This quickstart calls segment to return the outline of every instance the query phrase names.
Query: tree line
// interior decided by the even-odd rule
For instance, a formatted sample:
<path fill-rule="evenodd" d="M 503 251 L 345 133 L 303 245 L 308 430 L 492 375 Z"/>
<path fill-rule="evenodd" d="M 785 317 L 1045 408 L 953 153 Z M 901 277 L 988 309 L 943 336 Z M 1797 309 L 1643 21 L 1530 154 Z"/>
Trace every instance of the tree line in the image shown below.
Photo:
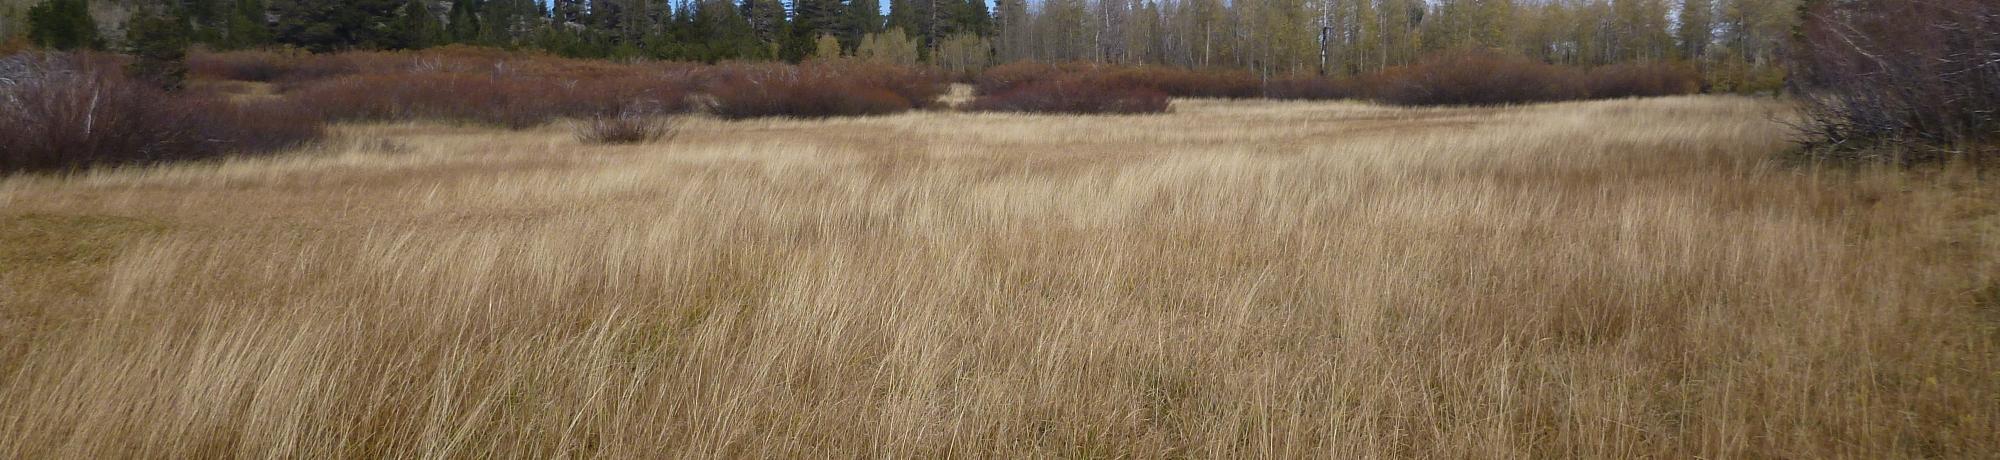
<path fill-rule="evenodd" d="M 1067 61 L 1246 69 L 1265 75 L 1306 73 L 1359 74 L 1410 63 L 1455 48 L 1500 50 L 1553 63 L 1589 66 L 1638 61 L 1680 60 L 1700 65 L 1721 90 L 1776 86 L 1782 78 L 1778 59 L 1797 28 L 1798 0 L 996 0 L 991 9 L 985 0 L 819 0 L 154 0 L 126 8 L 173 19 L 193 42 L 220 50 L 285 45 L 318 52 L 355 49 L 416 49 L 453 44 L 541 50 L 569 57 L 642 58 L 700 61 L 778 59 L 793 61 L 835 54 L 904 62 L 926 62 L 965 71 L 1014 60 Z M 87 0 L 42 0 L 24 12 L 9 12 L 37 45 L 54 48 L 103 46 Z"/>

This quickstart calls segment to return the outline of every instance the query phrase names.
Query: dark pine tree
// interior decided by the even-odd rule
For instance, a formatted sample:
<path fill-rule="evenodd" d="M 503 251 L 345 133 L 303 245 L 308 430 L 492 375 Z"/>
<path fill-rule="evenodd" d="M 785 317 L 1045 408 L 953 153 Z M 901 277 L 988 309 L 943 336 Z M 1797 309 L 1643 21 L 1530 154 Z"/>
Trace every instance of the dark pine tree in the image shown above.
<path fill-rule="evenodd" d="M 272 41 L 272 34 L 268 20 L 269 10 L 264 0 L 234 0 L 234 6 L 228 16 L 226 27 L 220 47 L 230 49 L 241 49 L 266 45 Z"/>
<path fill-rule="evenodd" d="M 95 21 L 90 15 L 86 0 L 46 0 L 28 10 L 29 38 L 34 44 L 40 47 L 62 50 L 95 49 L 102 46 Z"/>
<path fill-rule="evenodd" d="M 165 14 L 152 8 L 141 8 L 127 23 L 127 42 L 134 60 L 126 68 L 133 77 L 168 91 L 177 91 L 183 86 L 188 71 L 186 56 L 190 41 L 191 27 L 186 19 Z"/>
<path fill-rule="evenodd" d="M 984 0 L 959 0 L 949 5 L 955 6 L 950 17 L 951 21 L 949 34 L 966 33 L 972 33 L 983 37 L 992 35 L 993 31 L 991 15 Z"/>
<path fill-rule="evenodd" d="M 782 58 L 796 63 L 815 52 L 817 39 L 822 35 L 837 35 L 842 17 L 842 6 L 838 0 L 794 0 L 794 13 L 789 33 L 780 52 Z"/>
<path fill-rule="evenodd" d="M 445 35 L 447 40 L 452 43 L 475 43 L 479 41 L 481 28 L 480 21 L 480 15 L 482 0 L 455 0 L 448 12 Z"/>
<path fill-rule="evenodd" d="M 233 9 L 224 7 L 222 0 L 182 0 L 177 3 L 169 2 L 170 10 L 166 14 L 181 21 L 189 26 L 189 39 L 194 42 L 214 46 L 220 46 L 224 44 L 228 21 Z"/>
<path fill-rule="evenodd" d="M 398 22 L 399 12 L 406 4 L 406 0 L 347 0 L 336 2 L 321 0 L 277 0 L 272 9 L 275 16 L 274 32 L 278 42 L 317 52 L 323 52 L 344 49 L 382 49 L 397 46 L 400 33 L 391 26 Z"/>
<path fill-rule="evenodd" d="M 737 10 L 749 25 L 757 39 L 767 45 L 779 44 L 785 38 L 788 24 L 784 5 L 778 0 L 742 0 Z"/>
<path fill-rule="evenodd" d="M 851 0 L 845 7 L 838 37 L 844 50 L 851 52 L 855 50 L 863 37 L 867 34 L 878 33 L 883 30 L 883 19 L 880 12 L 880 0 Z"/>
<path fill-rule="evenodd" d="M 429 7 L 429 0 L 407 0 L 396 16 L 396 20 L 391 27 L 394 33 L 394 43 L 390 44 L 391 47 L 403 49 L 421 49 L 434 46 L 444 41 L 445 33 L 443 25 Z"/>
<path fill-rule="evenodd" d="M 695 7 L 694 17 L 688 30 L 688 35 L 699 41 L 690 47 L 689 58 L 706 62 L 714 62 L 733 59 L 771 59 L 770 48 L 757 38 L 748 21 L 726 0 L 707 0 Z"/>

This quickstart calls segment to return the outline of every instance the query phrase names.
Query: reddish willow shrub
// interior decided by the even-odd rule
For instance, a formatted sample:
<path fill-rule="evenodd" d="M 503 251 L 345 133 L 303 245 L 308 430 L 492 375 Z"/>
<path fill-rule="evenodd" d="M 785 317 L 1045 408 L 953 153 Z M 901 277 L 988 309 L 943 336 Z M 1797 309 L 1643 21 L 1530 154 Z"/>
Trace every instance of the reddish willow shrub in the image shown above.
<path fill-rule="evenodd" d="M 737 63 L 722 65 L 712 70 L 704 79 L 707 94 L 713 98 L 713 113 L 724 118 L 736 119 L 779 116 L 805 118 L 890 114 L 933 105 L 946 89 L 945 80 L 938 74 L 891 66 L 844 62 L 820 62 L 797 65 Z"/>
<path fill-rule="evenodd" d="M 1246 71 L 1236 70 L 1193 70 L 1158 67 L 1139 67 L 1102 70 L 1102 77 L 1122 86 L 1149 88 L 1174 97 L 1209 98 L 1258 98 L 1262 92 L 1262 83 L 1257 77 Z"/>
<path fill-rule="evenodd" d="M 1363 78 L 1372 99 L 1399 105 L 1493 105 L 1561 101 L 1584 98 L 1588 93 L 1580 76 L 1575 70 L 1527 59 L 1480 51 L 1467 51 L 1440 55 L 1415 64 L 1390 68 Z"/>
<path fill-rule="evenodd" d="M 279 90 L 330 120 L 380 120 L 447 119 L 521 128 L 537 126 L 559 118 L 599 118 L 636 110 L 660 115 L 691 110 L 690 95 L 705 91 L 720 115 L 731 118 L 766 116 L 816 117 L 889 113 L 930 106 L 948 89 L 940 75 L 926 70 L 855 62 L 824 62 L 793 66 L 778 64 L 733 64 L 717 66 L 677 63 L 617 63 L 524 54 L 482 48 L 448 47 L 418 52 L 356 52 L 327 55 L 308 55 L 270 51 L 204 54 L 198 57 L 199 74 L 212 79 L 250 79 L 280 82 Z"/>
<path fill-rule="evenodd" d="M 1365 96 L 1354 80 L 1348 79 L 1321 77 L 1289 77 L 1269 80 L 1263 87 L 1263 96 L 1272 99 L 1305 100 L 1335 100 L 1360 98 Z"/>
<path fill-rule="evenodd" d="M 1012 87 L 997 93 L 981 95 L 970 102 L 967 109 L 977 111 L 1077 114 L 1130 114 L 1167 112 L 1170 105 L 1169 95 L 1160 91 L 1113 80 L 1081 75 L 1042 80 Z"/>
<path fill-rule="evenodd" d="M 850 82 L 857 86 L 882 88 L 905 99 L 915 108 L 929 108 L 937 105 L 939 98 L 949 91 L 947 76 L 939 72 L 909 67 L 859 61 L 836 61 L 805 64 L 801 69 L 823 69 L 834 78 Z"/>
<path fill-rule="evenodd" d="M 1424 61 L 1357 78 L 1295 76 L 1262 80 L 1247 72 L 1190 70 L 1153 67 L 1124 68 L 1078 64 L 1063 65 L 1028 62 L 1018 62 L 994 67 L 973 78 L 979 95 L 1004 95 L 1016 89 L 1059 79 L 1091 80 L 1090 87 L 1125 91 L 1142 87 L 1174 97 L 1303 99 L 1316 100 L 1360 98 L 1402 105 L 1485 105 L 1560 101 L 1587 98 L 1642 97 L 1692 93 L 1699 90 L 1699 75 L 1687 66 L 1662 63 L 1637 63 L 1603 67 L 1588 71 L 1484 51 L 1464 51 L 1440 55 Z"/>
<path fill-rule="evenodd" d="M 441 119 L 493 124 L 518 129 L 541 125 L 558 118 L 597 116 L 638 109 L 660 114 L 688 110 L 688 81 L 665 76 L 639 76 L 582 80 L 562 80 L 547 78 L 512 78 L 464 73 L 411 73 L 403 74 L 355 75 L 309 84 L 288 96 L 330 120 L 388 120 Z"/>
<path fill-rule="evenodd" d="M 1657 62 L 1642 63 L 1628 63 L 1604 66 L 1591 69 L 1583 74 L 1588 97 L 1597 99 L 1634 97 L 1650 97 L 1689 94 L 1700 91 L 1701 75 L 1689 66 Z"/>
<path fill-rule="evenodd" d="M 189 75 L 198 79 L 267 82 L 275 81 L 291 76 L 306 57 L 303 53 L 295 52 L 253 51 L 233 51 L 229 52 L 191 53 L 188 58 Z"/>
<path fill-rule="evenodd" d="M 417 73 L 468 73 L 530 78 L 547 78 L 584 80 L 666 73 L 686 73 L 699 65 L 682 63 L 629 64 L 599 60 L 563 58 L 544 54 L 457 45 L 416 51 L 363 51 L 328 54 L 311 54 L 295 50 L 266 50 L 192 53 L 189 57 L 190 75 L 202 79 L 274 82 L 295 86 L 315 81 L 352 75 L 371 75 Z"/>
<path fill-rule="evenodd" d="M 1592 98 L 1652 97 L 1695 93 L 1700 90 L 1700 75 L 1685 65 L 1661 62 L 1629 63 L 1599 67 L 1587 70 L 1550 64 L 1526 58 L 1481 51 L 1464 51 L 1440 55 L 1415 64 L 1392 68 L 1362 78 L 1361 91 L 1371 99 L 1399 105 L 1489 105 L 1552 102 Z"/>
<path fill-rule="evenodd" d="M 1098 80 L 1095 84 L 1105 87 L 1146 88 L 1175 97 L 1218 98 L 1253 98 L 1262 95 L 1262 82 L 1247 71 L 1194 70 L 1159 67 L 1122 67 L 1085 64 L 1049 64 L 1023 61 L 990 68 L 973 79 L 976 93 L 983 95 L 1001 94 L 1012 89 L 1058 78 L 1074 77 Z"/>
<path fill-rule="evenodd" d="M 989 68 L 973 78 L 974 92 L 979 95 L 987 95 L 998 94 L 1022 86 L 1067 75 L 1094 72 L 1099 66 L 1083 63 L 1057 64 L 1031 61 L 1018 61 Z"/>
<path fill-rule="evenodd" d="M 70 171 L 97 166 L 194 160 L 227 155 L 265 153 L 298 146 L 324 135 L 323 122 L 283 102 L 236 104 L 222 99 L 191 94 L 169 94 L 124 76 L 118 59 L 96 55 L 51 55 L 18 55 L 0 62 L 0 173 L 44 171 Z"/>

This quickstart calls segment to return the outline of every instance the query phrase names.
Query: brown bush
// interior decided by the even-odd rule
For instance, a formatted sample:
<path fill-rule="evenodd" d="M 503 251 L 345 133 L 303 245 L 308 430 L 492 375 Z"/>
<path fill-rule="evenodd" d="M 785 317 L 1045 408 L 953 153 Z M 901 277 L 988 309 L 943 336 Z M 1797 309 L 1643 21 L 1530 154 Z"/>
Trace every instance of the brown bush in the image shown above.
<path fill-rule="evenodd" d="M 16 34 L 0 40 L 0 56 L 4 56 L 16 54 L 32 48 L 32 44 L 25 35 Z"/>
<path fill-rule="evenodd" d="M 19 55 L 0 62 L 0 173 L 39 171 L 70 171 L 94 166 L 202 159 L 232 154 L 269 152 L 295 146 L 322 136 L 322 122 L 295 109 L 265 103 L 238 105 L 218 98 L 169 94 L 125 77 L 113 59 L 87 55 Z"/>
<path fill-rule="evenodd" d="M 1362 96 L 1360 89 L 1353 80 L 1322 77 L 1292 77 L 1271 80 L 1265 83 L 1263 90 L 1264 97 L 1275 99 L 1308 100 L 1329 100 L 1350 99 Z"/>
<path fill-rule="evenodd" d="M 310 110 L 286 100 L 256 100 L 227 103 L 217 98 L 198 102 L 207 108 L 197 125 L 207 141 L 214 143 L 225 151 L 245 153 L 273 152 L 297 147 L 325 136 L 325 122 Z"/>
<path fill-rule="evenodd" d="M 834 61 L 807 65 L 824 66 L 838 77 L 862 86 L 885 89 L 909 101 L 914 108 L 927 108 L 937 105 L 939 98 L 949 91 L 948 79 L 942 73 L 932 70 L 860 61 Z"/>
<path fill-rule="evenodd" d="M 1191 70 L 1162 67 L 1121 67 L 1086 64 L 1051 64 L 1022 61 L 989 68 L 973 79 L 977 95 L 996 95 L 1017 88 L 1048 80 L 1071 77 L 1098 80 L 1105 86 L 1148 88 L 1175 97 L 1218 98 L 1258 98 L 1263 92 L 1262 83 L 1253 75 L 1244 71 Z"/>
<path fill-rule="evenodd" d="M 360 51 L 325 54 L 310 54 L 290 49 L 192 53 L 189 58 L 191 74 L 203 79 L 276 82 L 286 84 L 290 88 L 321 80 L 346 76 L 423 73 L 458 73 L 512 77 L 590 80 L 664 73 L 686 73 L 693 65 L 681 63 L 632 64 L 595 60 L 563 58 L 539 53 L 455 45 L 416 51 Z"/>
<path fill-rule="evenodd" d="M 735 119 L 778 116 L 806 118 L 890 114 L 930 105 L 943 90 L 943 80 L 933 75 L 928 77 L 891 71 L 887 67 L 847 66 L 818 63 L 796 65 L 733 63 L 714 68 L 707 78 L 706 91 L 713 99 L 715 113 L 721 117 Z"/>
<path fill-rule="evenodd" d="M 1137 67 L 1102 70 L 1106 78 L 1119 81 L 1121 86 L 1138 86 L 1150 88 L 1174 97 L 1209 98 L 1254 98 L 1262 95 L 1262 84 L 1257 77 L 1246 71 L 1194 70 L 1159 67 Z"/>
<path fill-rule="evenodd" d="M 311 84 L 288 96 L 331 120 L 386 120 L 441 119 L 493 124 L 518 129 L 540 125 L 558 118 L 614 114 L 637 103 L 661 113 L 686 111 L 689 82 L 668 76 L 638 76 L 577 81 L 542 78 L 510 78 L 462 73 L 408 73 L 349 76 Z"/>
<path fill-rule="evenodd" d="M 1129 82 L 1086 75 L 1078 75 L 1038 81 L 1015 87 L 999 93 L 982 95 L 970 102 L 967 109 L 977 111 L 1080 114 L 1129 114 L 1166 112 L 1170 105 L 1169 95 L 1152 88 L 1133 85 Z"/>
<path fill-rule="evenodd" d="M 299 52 L 257 51 L 231 51 L 227 52 L 205 52 L 191 53 L 188 59 L 190 76 L 198 79 L 273 82 L 287 77 L 297 70 L 303 61 L 312 58 Z"/>
<path fill-rule="evenodd" d="M 1589 98 L 1599 99 L 1636 97 L 1652 97 L 1698 93 L 1701 83 L 1701 75 L 1689 66 L 1669 63 L 1650 62 L 1646 63 L 1627 63 L 1597 67 L 1586 71 L 1584 79 Z"/>
<path fill-rule="evenodd" d="M 1992 144 L 2000 142 L 2000 66 L 2000 6 L 1989 0 L 1942 0 L 1922 2 L 1893 0 L 1873 2 L 1810 2 L 1806 8 L 1799 52 L 1794 53 L 1795 85 L 1806 109 L 1805 142 L 1813 155 L 1843 159 L 1875 157 L 1887 150 L 1904 163 L 1961 158 L 1986 162 L 2000 153 Z"/>
<path fill-rule="evenodd" d="M 1018 61 L 989 68 L 972 78 L 976 95 L 990 95 L 1002 93 L 1015 88 L 1065 75 L 1096 71 L 1097 65 L 1078 63 L 1060 65 L 1056 64 L 1031 61 Z"/>
<path fill-rule="evenodd" d="M 579 122 L 576 126 L 576 133 L 579 141 L 588 144 L 633 144 L 654 142 L 670 138 L 677 134 L 679 124 L 676 119 L 667 118 L 658 113 L 642 109 L 624 111 L 615 115 L 605 115 L 595 116 Z"/>
<path fill-rule="evenodd" d="M 1462 51 L 1438 55 L 1415 64 L 1390 68 L 1366 78 L 1365 85 L 1372 98 L 1383 102 L 1401 105 L 1495 105 L 1560 101 L 1578 99 L 1588 95 L 1578 71 L 1523 58 L 1482 51 Z"/>

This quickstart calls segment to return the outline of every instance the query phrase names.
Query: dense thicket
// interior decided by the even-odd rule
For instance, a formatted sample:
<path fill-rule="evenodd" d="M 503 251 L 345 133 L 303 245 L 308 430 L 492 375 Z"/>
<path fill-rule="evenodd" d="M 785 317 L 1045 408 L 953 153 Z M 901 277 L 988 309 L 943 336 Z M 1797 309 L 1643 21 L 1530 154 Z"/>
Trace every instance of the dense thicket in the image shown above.
<path fill-rule="evenodd" d="M 323 132 L 322 121 L 284 102 L 239 103 L 198 94 L 164 92 L 160 87 L 126 77 L 119 59 L 100 55 L 53 55 L 21 54 L 0 60 L 0 173 L 31 171 L 64 171 L 96 166 L 190 160 L 233 154 L 264 153 L 292 147 L 319 137 Z"/>
<path fill-rule="evenodd" d="M 670 62 L 620 63 L 466 47 L 451 47 L 417 52 L 352 52 L 320 55 L 264 51 L 244 51 L 196 54 L 191 60 L 194 74 L 208 79 L 274 82 L 282 96 L 299 101 L 330 120 L 379 120 L 444 119 L 525 128 L 562 118 L 599 118 L 634 112 L 664 114 L 706 109 L 726 118 L 775 116 L 814 117 L 892 113 L 931 106 L 947 88 L 941 74 L 925 69 L 852 60 L 813 61 L 801 64 L 734 62 L 712 65 Z"/>
<path fill-rule="evenodd" d="M 1516 55 L 1484 51 L 1444 52 L 1422 61 L 1357 76 L 1330 77 L 1300 76 L 1264 79 L 1245 71 L 1192 70 L 1152 66 L 1133 67 L 1092 64 L 1052 64 L 1024 61 L 995 66 L 972 78 L 977 95 L 994 100 L 974 105 L 990 111 L 1000 101 L 1010 99 L 1032 100 L 1039 96 L 1076 95 L 1078 89 L 1091 88 L 1136 96 L 1130 89 L 1176 97 L 1238 98 L 1261 97 L 1288 99 L 1364 99 L 1399 105 L 1492 105 L 1562 101 L 1589 98 L 1641 97 L 1689 94 L 1699 90 L 1700 76 L 1687 66 L 1665 63 L 1628 63 L 1585 69 L 1553 64 Z M 1019 107 L 1051 107 L 1050 112 L 1088 112 L 1052 102 L 1044 104 L 1014 104 Z M 1016 88 L 1035 87 L 1035 91 L 1015 93 Z M 1086 102 L 1077 107 L 1103 106 L 1107 104 Z M 1065 85 L 1040 85 L 1064 79 Z"/>
<path fill-rule="evenodd" d="M 1989 162 L 1996 153 L 1991 144 L 2000 140 L 2000 5 L 1984 0 L 1879 1 L 1817 0 L 1807 5 L 1796 62 L 1802 77 L 1796 80 L 1810 120 L 1806 126 L 1813 154 L 1838 157 L 1894 155 L 1905 162 L 1967 157 Z"/>
<path fill-rule="evenodd" d="M 1080 114 L 1133 114 L 1166 112 L 1170 107 L 1169 95 L 1158 90 L 1117 81 L 1102 75 L 1086 74 L 1072 74 L 1040 79 L 981 95 L 969 103 L 968 109 L 978 111 Z"/>

